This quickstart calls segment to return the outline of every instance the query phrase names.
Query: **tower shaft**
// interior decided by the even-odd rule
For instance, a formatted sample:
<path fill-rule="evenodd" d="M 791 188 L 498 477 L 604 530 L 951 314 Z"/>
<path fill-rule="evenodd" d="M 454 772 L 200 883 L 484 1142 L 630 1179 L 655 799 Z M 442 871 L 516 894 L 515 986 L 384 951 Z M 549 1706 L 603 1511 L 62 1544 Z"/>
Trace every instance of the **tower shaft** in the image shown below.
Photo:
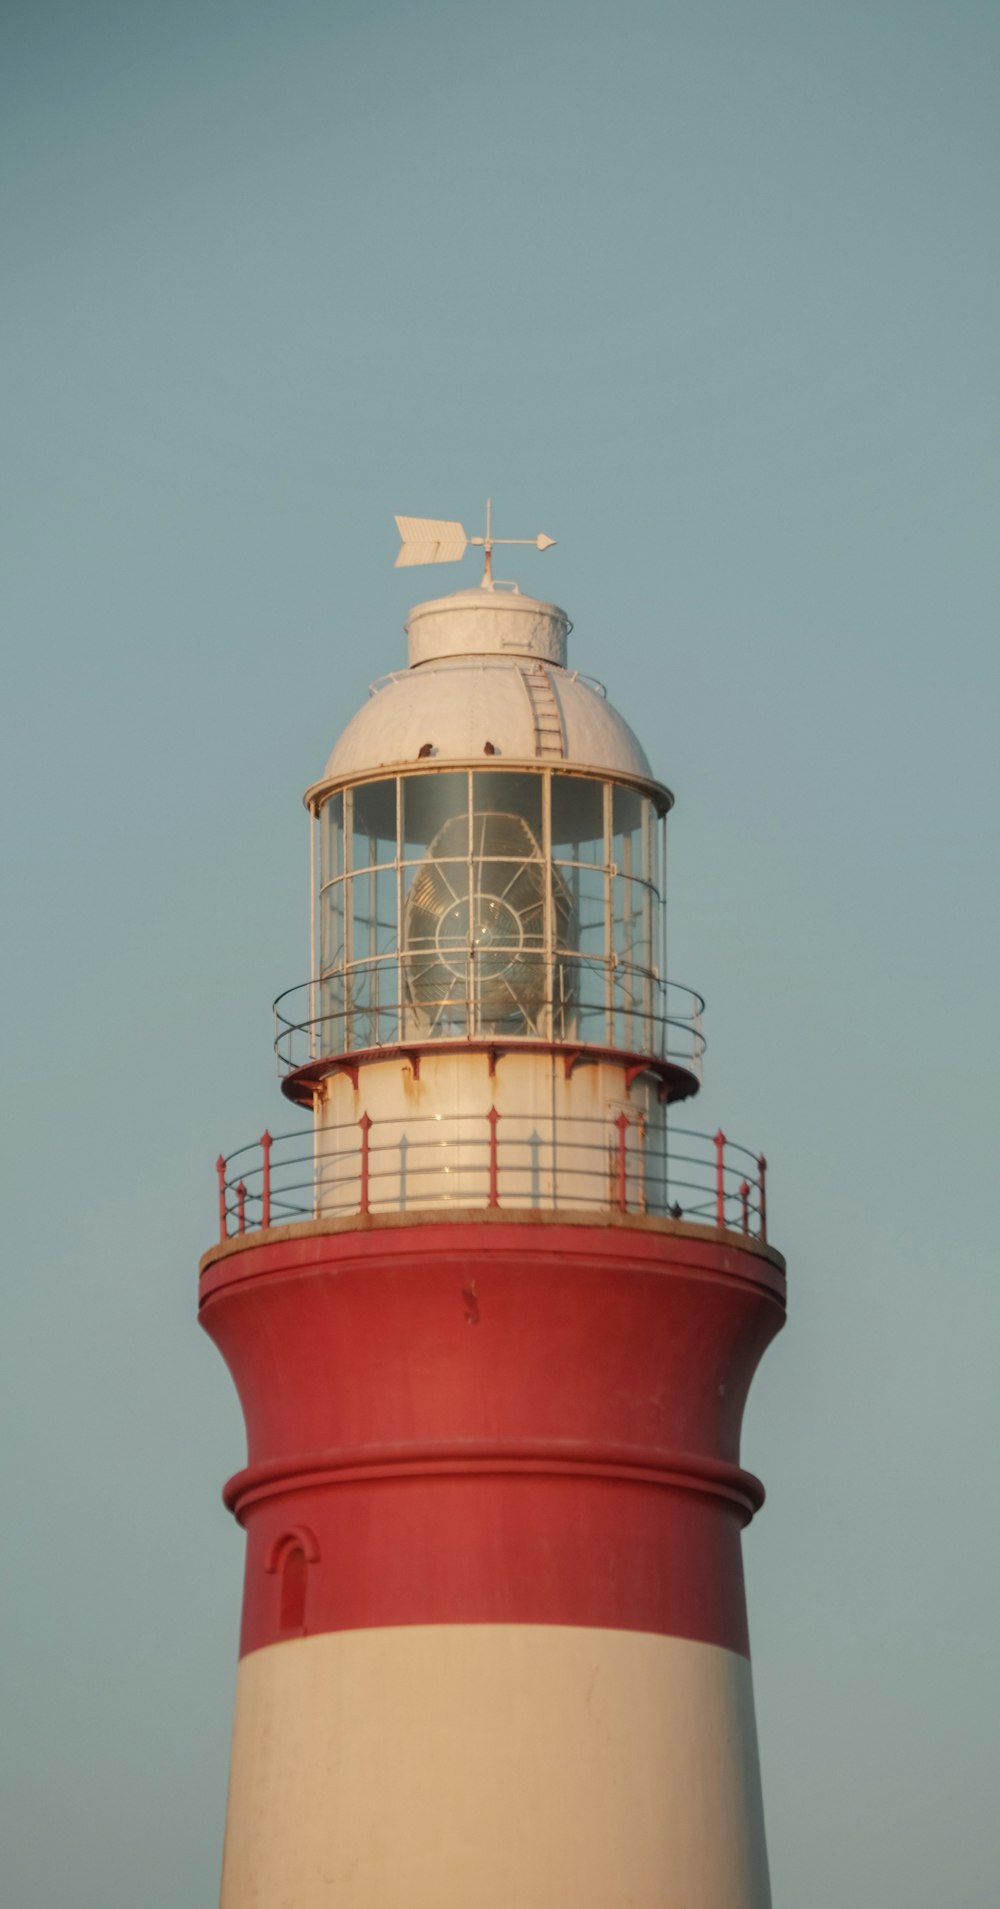
<path fill-rule="evenodd" d="M 231 1367 L 247 1416 L 250 1463 L 226 1490 L 249 1541 L 223 1902 L 226 1909 L 291 1900 L 320 1905 L 573 1905 L 697 1903 L 700 1909 L 763 1909 L 768 1897 L 739 1535 L 763 1493 L 738 1464 L 739 1420 L 754 1367 L 784 1315 L 781 1260 L 770 1250 L 682 1222 L 638 1220 L 612 1225 L 476 1213 L 416 1225 L 375 1217 L 354 1227 L 327 1221 L 235 1241 L 205 1257 L 201 1318 Z"/>

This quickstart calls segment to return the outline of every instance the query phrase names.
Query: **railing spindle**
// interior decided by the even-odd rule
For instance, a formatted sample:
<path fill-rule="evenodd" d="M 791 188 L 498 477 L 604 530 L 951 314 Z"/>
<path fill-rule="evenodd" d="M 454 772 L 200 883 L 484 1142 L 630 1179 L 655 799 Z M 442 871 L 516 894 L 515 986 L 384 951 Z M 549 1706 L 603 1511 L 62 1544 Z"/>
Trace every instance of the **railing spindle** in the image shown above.
<path fill-rule="evenodd" d="M 726 1137 L 720 1127 L 713 1138 L 716 1149 L 716 1224 L 720 1229 L 725 1227 L 724 1149 L 726 1144 Z"/>
<path fill-rule="evenodd" d="M 266 1229 L 270 1226 L 270 1157 L 273 1138 L 266 1129 L 260 1140 L 263 1157 L 262 1180 L 262 1194 L 261 1198 L 262 1210 L 261 1226 Z"/>
<path fill-rule="evenodd" d="M 217 1159 L 216 1164 L 218 1183 L 219 1223 L 219 1234 L 220 1242 L 225 1240 L 228 1235 L 225 1174 L 226 1162 L 224 1157 L 220 1154 Z"/>
<path fill-rule="evenodd" d="M 489 1146 L 489 1184 L 488 1207 L 493 1208 L 499 1207 L 498 1178 L 498 1155 L 497 1128 L 500 1116 L 495 1106 L 491 1106 L 487 1118 L 490 1127 Z"/>
<path fill-rule="evenodd" d="M 614 1123 L 618 1133 L 616 1175 L 616 1193 L 615 1204 L 618 1211 L 625 1212 L 627 1208 L 626 1145 L 626 1136 L 629 1123 L 627 1114 L 621 1110 Z"/>
<path fill-rule="evenodd" d="M 745 1178 L 740 1185 L 739 1191 L 742 1209 L 742 1230 L 745 1236 L 749 1234 L 749 1199 L 750 1187 L 748 1182 Z"/>
<path fill-rule="evenodd" d="M 361 1131 L 360 1196 L 360 1214 L 367 1216 L 369 1212 L 369 1136 L 372 1123 L 371 1117 L 365 1112 L 360 1118 L 358 1124 Z"/>
<path fill-rule="evenodd" d="M 247 1188 L 242 1178 L 236 1185 L 237 1207 L 237 1228 L 239 1236 L 245 1234 L 246 1228 L 245 1202 Z"/>
<path fill-rule="evenodd" d="M 767 1164 L 765 1156 L 761 1154 L 758 1158 L 758 1175 L 760 1230 L 760 1237 L 763 1243 L 767 1242 L 766 1182 L 766 1174 Z"/>

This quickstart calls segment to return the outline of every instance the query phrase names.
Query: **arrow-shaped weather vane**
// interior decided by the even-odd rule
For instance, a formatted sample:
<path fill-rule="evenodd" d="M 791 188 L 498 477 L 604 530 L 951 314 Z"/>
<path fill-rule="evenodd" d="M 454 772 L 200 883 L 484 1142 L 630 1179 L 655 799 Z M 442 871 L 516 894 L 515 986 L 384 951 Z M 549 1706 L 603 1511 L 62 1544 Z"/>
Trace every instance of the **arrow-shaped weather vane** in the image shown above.
<path fill-rule="evenodd" d="M 484 536 L 468 537 L 461 523 L 453 521 L 421 519 L 397 515 L 395 519 L 401 540 L 401 546 L 395 561 L 395 567 L 400 567 L 460 560 L 469 545 L 482 547 L 484 551 L 483 586 L 490 587 L 492 583 L 492 551 L 495 544 L 531 545 L 542 551 L 555 546 L 555 540 L 543 534 L 533 538 L 518 539 L 493 537 L 491 499 L 486 504 L 486 528 Z"/>

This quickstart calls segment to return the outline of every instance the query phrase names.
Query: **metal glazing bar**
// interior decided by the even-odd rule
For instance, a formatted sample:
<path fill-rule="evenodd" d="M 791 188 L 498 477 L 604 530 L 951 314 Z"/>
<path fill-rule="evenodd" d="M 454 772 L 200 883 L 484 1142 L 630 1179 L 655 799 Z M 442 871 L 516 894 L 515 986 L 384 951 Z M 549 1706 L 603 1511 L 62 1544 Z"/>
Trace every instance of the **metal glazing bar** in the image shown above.
<path fill-rule="evenodd" d="M 352 1046 L 350 1015 L 352 1000 L 350 973 L 353 956 L 353 814 L 354 790 L 349 787 L 344 790 L 343 815 L 343 862 L 344 866 L 343 885 L 344 903 L 343 918 L 344 980 L 344 1043 L 346 1047 Z"/>
<path fill-rule="evenodd" d="M 476 886 L 475 819 L 473 773 L 471 769 L 466 772 L 466 818 L 468 853 L 468 873 L 467 880 L 469 941 L 465 966 L 467 1000 L 464 1032 L 468 1036 L 478 1032 L 477 976 L 475 969 L 475 957 L 472 939 L 479 897 Z"/>
<path fill-rule="evenodd" d="M 544 869 L 544 904 L 543 933 L 545 973 L 545 1018 L 542 1029 L 543 1036 L 551 1040 L 556 1039 L 555 984 L 556 960 L 555 935 L 555 915 L 553 889 L 554 876 L 552 850 L 551 799 L 552 782 L 551 771 L 544 771 L 541 780 L 542 814 L 542 853 Z"/>
<path fill-rule="evenodd" d="M 315 977 L 319 971 L 319 954 L 317 942 L 317 837 L 320 825 L 318 809 L 310 806 L 309 813 L 310 839 L 310 1005 L 309 1059 L 314 1059 L 316 1055 L 316 1028 L 317 1018 Z"/>
<path fill-rule="evenodd" d="M 395 973 L 396 979 L 396 1023 L 399 1034 L 405 1037 L 404 965 L 403 960 L 403 848 L 402 777 L 395 776 L 396 833 L 395 881 L 396 895 Z"/>
<path fill-rule="evenodd" d="M 667 814 L 657 817 L 657 828 L 659 852 L 658 860 L 659 902 L 659 924 L 660 997 L 666 1010 L 668 979 L 667 923 L 668 919 L 667 886 Z M 663 1052 L 667 1052 L 667 1037 L 664 1029 Z"/>

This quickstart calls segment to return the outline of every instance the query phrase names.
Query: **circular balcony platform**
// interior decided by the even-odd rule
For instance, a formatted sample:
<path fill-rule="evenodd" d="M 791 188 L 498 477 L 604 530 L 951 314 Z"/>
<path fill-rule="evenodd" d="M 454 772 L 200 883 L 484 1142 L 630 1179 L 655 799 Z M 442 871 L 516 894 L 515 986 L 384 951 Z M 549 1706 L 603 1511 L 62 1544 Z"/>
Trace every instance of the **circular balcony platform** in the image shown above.
<path fill-rule="evenodd" d="M 348 1074 L 356 1087 L 363 1067 L 377 1062 L 398 1059 L 411 1067 L 414 1079 L 419 1079 L 422 1059 L 443 1054 L 483 1054 L 491 1077 L 495 1075 L 499 1061 L 508 1053 L 551 1055 L 561 1062 L 567 1079 L 578 1065 L 608 1063 L 622 1067 L 628 1085 L 645 1073 L 656 1078 L 660 1101 L 676 1103 L 697 1094 L 701 1082 L 693 1069 L 669 1060 L 608 1047 L 572 1042 L 551 1042 L 520 1037 L 503 1038 L 444 1038 L 420 1042 L 402 1041 L 340 1054 L 320 1055 L 293 1068 L 282 1080 L 282 1093 L 296 1105 L 311 1106 L 320 1083 L 338 1073 Z"/>

